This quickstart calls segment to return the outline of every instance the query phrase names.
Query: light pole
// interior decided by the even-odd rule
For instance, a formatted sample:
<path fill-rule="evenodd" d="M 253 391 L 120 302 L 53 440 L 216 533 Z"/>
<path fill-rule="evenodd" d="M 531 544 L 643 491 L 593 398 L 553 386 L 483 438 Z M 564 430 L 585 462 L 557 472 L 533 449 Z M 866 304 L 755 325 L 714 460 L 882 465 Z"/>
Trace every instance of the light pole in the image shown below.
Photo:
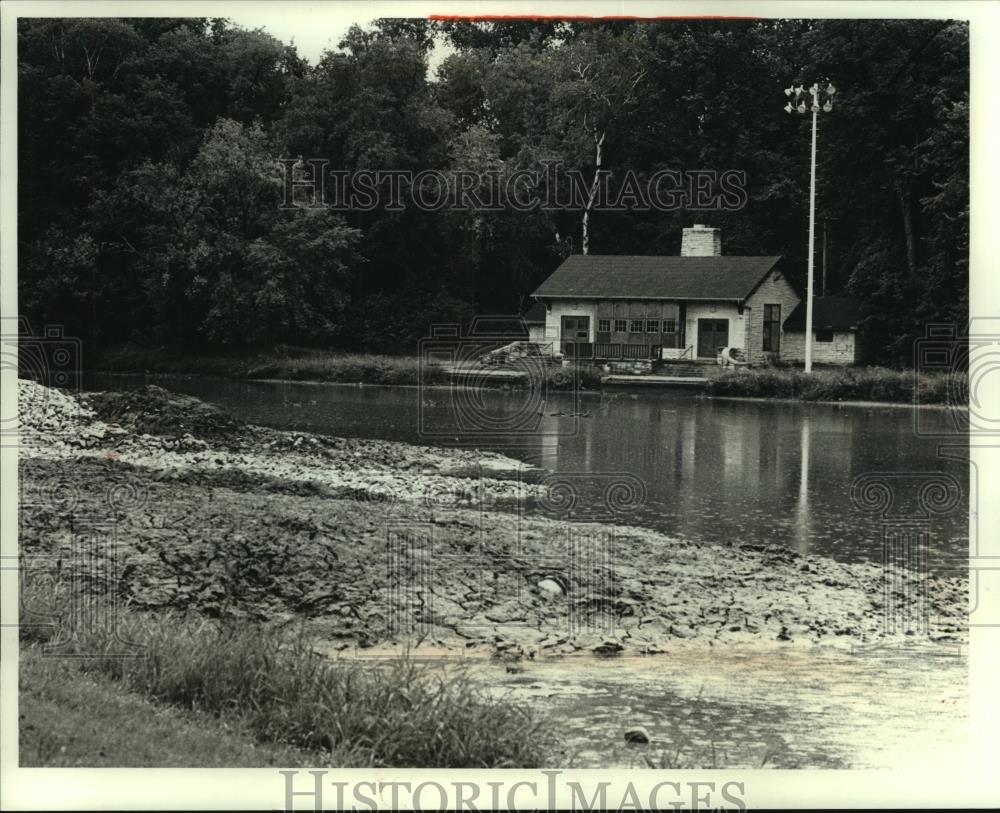
<path fill-rule="evenodd" d="M 791 98 L 784 108 L 787 113 L 797 112 L 804 115 L 810 109 L 812 114 L 811 163 L 810 168 L 810 197 L 808 253 L 807 292 L 805 338 L 805 372 L 810 373 L 812 369 L 814 263 L 816 159 L 818 113 L 822 109 L 825 113 L 833 110 L 833 97 L 837 90 L 830 83 L 825 91 L 825 101 L 821 106 L 820 97 L 824 92 L 817 84 L 813 84 L 807 91 L 800 85 L 796 87 L 789 87 L 784 90 L 786 96 L 794 98 L 794 103 Z M 812 97 L 812 105 L 807 105 L 804 96 L 808 92 Z"/>

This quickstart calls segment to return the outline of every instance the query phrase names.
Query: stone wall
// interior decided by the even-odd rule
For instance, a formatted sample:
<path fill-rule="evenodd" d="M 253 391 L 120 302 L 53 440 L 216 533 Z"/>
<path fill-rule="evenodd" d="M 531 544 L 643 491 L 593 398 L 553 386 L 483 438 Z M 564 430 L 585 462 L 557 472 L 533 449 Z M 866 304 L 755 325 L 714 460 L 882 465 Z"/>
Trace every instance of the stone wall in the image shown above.
<path fill-rule="evenodd" d="M 854 332 L 833 332 L 833 342 L 816 342 L 814 331 L 813 352 L 813 363 L 826 364 L 848 365 L 856 363 L 857 359 L 856 351 L 857 347 L 856 336 Z M 781 355 L 782 359 L 790 361 L 804 361 L 805 355 L 805 331 L 786 332 L 782 339 L 783 344 Z"/>
<path fill-rule="evenodd" d="M 801 301 L 798 295 L 780 271 L 772 271 L 751 296 L 748 300 L 745 310 L 748 320 L 747 356 L 750 363 L 761 363 L 769 357 L 786 358 L 786 335 L 782 330 L 779 352 L 775 355 L 763 351 L 764 325 L 764 306 L 771 304 L 779 305 L 781 309 L 779 320 L 783 323 Z"/>

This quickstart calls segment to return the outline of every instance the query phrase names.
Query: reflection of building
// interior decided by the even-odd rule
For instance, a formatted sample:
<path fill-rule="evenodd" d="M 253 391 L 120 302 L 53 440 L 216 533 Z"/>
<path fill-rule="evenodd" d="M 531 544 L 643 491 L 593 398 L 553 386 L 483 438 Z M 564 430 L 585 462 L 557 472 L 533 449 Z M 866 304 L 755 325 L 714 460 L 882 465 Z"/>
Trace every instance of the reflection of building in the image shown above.
<path fill-rule="evenodd" d="M 544 340 L 565 356 L 598 361 L 680 359 L 714 361 L 723 348 L 738 350 L 750 363 L 780 358 L 801 358 L 801 350 L 788 355 L 786 343 L 795 349 L 804 347 L 803 329 L 788 325 L 789 316 L 801 308 L 801 298 L 784 276 L 780 257 L 722 256 L 720 229 L 697 225 L 683 230 L 681 256 L 636 256 L 572 255 L 532 295 L 544 305 Z M 832 344 L 838 352 L 821 353 L 817 360 L 832 363 L 853 363 L 855 325 L 843 327 L 839 321 Z M 827 328 L 816 326 L 817 342 L 824 342 Z M 541 313 L 530 311 L 538 336 Z M 844 313 L 847 309 L 839 307 L 830 312 Z"/>

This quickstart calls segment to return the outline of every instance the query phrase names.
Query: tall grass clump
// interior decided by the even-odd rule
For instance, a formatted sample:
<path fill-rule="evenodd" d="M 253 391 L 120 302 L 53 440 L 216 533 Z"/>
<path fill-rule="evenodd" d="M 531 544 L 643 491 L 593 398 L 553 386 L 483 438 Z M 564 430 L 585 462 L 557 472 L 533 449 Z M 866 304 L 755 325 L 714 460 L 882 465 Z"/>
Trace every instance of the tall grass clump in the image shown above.
<path fill-rule="evenodd" d="M 259 625 L 229 624 L 172 614 L 156 616 L 119 611 L 117 632 L 75 629 L 72 646 L 80 653 L 79 667 L 107 675 L 150 700 L 220 717 L 237 718 L 258 740 L 327 753 L 329 761 L 342 767 L 369 767 L 528 768 L 549 764 L 555 745 L 543 721 L 518 706 L 491 696 L 463 673 L 418 665 L 405 656 L 385 663 L 333 661 L 316 653 L 308 636 Z M 45 612 L 67 619 L 67 594 L 42 585 L 26 585 L 27 606 L 38 608 L 54 601 Z M 21 639 L 28 643 L 42 643 L 47 639 L 42 627 L 26 627 Z M 123 656 L 123 640 L 138 654 Z"/>
<path fill-rule="evenodd" d="M 966 387 L 965 376 L 958 373 L 918 373 L 875 367 L 848 367 L 835 369 L 818 369 L 807 375 L 802 370 L 786 368 L 743 369 L 723 372 L 706 383 L 706 393 L 716 396 L 788 398 L 812 401 L 869 401 L 873 402 L 963 405 Z"/>
<path fill-rule="evenodd" d="M 427 364 L 414 357 L 398 357 L 367 354 L 316 354 L 298 357 L 263 357 L 255 361 L 245 374 L 251 378 L 278 378 L 292 380 L 308 380 L 335 383 L 357 383 L 391 385 L 442 384 L 449 380 L 447 372 L 443 368 Z"/>

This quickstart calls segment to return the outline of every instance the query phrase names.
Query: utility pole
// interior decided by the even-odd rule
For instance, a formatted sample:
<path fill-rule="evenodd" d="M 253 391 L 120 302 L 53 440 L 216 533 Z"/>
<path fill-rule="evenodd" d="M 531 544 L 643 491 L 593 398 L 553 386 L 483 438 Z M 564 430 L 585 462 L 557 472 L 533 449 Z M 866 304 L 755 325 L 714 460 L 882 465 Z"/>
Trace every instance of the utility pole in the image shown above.
<path fill-rule="evenodd" d="M 787 113 L 797 112 L 804 115 L 810 109 L 812 113 L 809 216 L 807 290 L 805 340 L 805 372 L 810 373 L 812 369 L 814 265 L 815 239 L 816 154 L 817 144 L 818 113 L 822 109 L 825 113 L 833 110 L 832 99 L 836 91 L 831 83 L 826 89 L 826 102 L 820 105 L 821 90 L 817 84 L 813 84 L 807 91 L 802 86 L 785 88 L 785 95 L 790 97 L 794 94 L 797 105 L 790 100 L 784 108 Z M 807 105 L 803 96 L 807 92 L 812 96 L 812 105 Z"/>

